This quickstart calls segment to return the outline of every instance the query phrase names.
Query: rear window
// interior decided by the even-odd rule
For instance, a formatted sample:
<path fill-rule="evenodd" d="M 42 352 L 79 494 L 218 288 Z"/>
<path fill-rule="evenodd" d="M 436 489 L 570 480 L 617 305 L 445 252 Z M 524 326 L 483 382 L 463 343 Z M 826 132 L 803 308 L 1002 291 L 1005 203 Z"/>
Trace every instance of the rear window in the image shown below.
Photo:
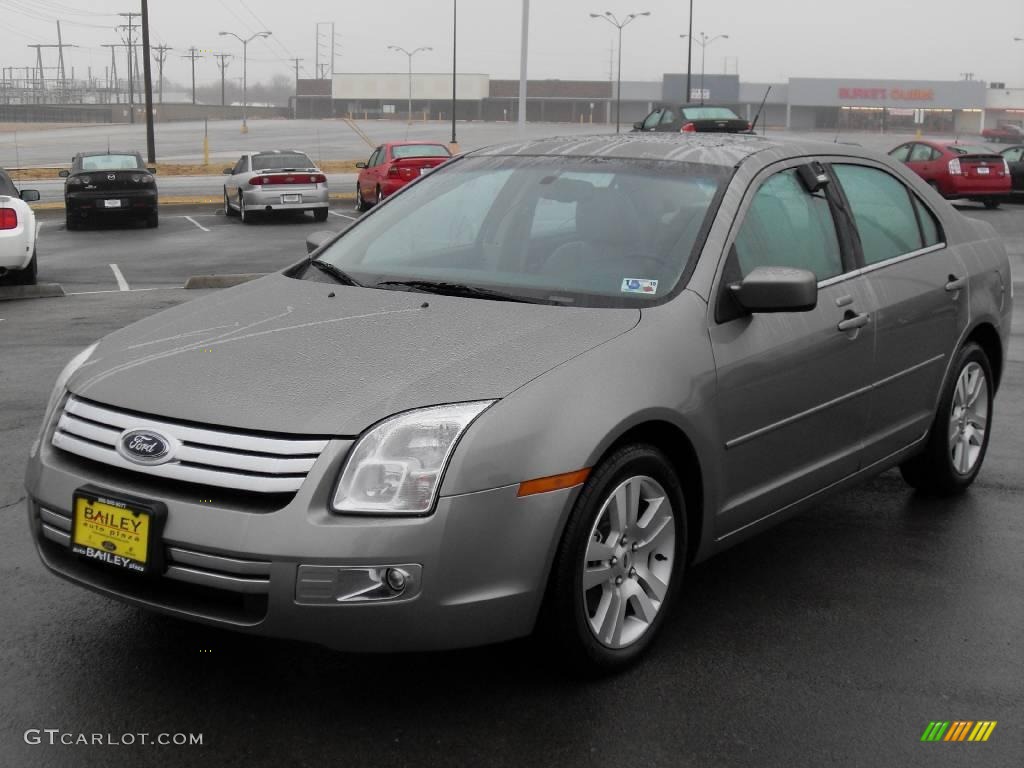
<path fill-rule="evenodd" d="M 992 150 L 983 146 L 977 145 L 948 145 L 948 149 L 956 154 L 965 155 L 991 155 L 995 153 Z"/>
<path fill-rule="evenodd" d="M 450 153 L 448 149 L 442 145 L 426 144 L 421 145 L 404 145 L 392 147 L 392 157 L 397 160 L 406 158 L 431 157 L 450 157 Z"/>
<path fill-rule="evenodd" d="M 741 119 L 732 110 L 724 107 L 689 107 L 681 110 L 683 117 L 688 120 L 732 120 Z"/>
<path fill-rule="evenodd" d="M 258 154 L 252 157 L 253 170 L 278 170 L 291 168 L 300 169 L 312 168 L 316 166 L 307 155 L 300 153 L 274 153 L 272 154 Z"/>
<path fill-rule="evenodd" d="M 132 170 L 144 167 L 139 159 L 136 155 L 114 154 L 102 155 L 86 156 L 81 158 L 81 162 L 82 170 L 87 171 L 122 170 Z"/>
<path fill-rule="evenodd" d="M 5 195 L 15 197 L 19 196 L 15 186 L 9 177 L 4 171 L 0 171 L 0 195 Z"/>

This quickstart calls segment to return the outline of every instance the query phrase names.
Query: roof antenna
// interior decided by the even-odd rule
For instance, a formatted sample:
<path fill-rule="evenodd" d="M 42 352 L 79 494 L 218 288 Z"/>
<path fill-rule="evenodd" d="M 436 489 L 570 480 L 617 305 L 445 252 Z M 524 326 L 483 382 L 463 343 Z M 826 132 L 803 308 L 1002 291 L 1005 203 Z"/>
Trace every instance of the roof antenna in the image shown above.
<path fill-rule="evenodd" d="M 107 153 L 109 156 L 110 152 L 110 137 L 108 133 L 107 140 Z"/>
<path fill-rule="evenodd" d="M 750 126 L 750 133 L 752 134 L 756 133 L 756 126 L 771 90 L 772 86 L 769 85 L 764 96 L 753 121 Z"/>

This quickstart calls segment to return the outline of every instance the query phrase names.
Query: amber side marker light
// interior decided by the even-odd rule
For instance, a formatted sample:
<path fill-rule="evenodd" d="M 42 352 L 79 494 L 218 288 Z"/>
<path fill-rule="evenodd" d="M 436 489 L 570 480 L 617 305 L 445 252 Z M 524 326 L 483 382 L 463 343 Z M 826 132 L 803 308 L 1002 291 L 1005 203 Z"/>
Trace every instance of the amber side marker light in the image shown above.
<path fill-rule="evenodd" d="M 591 470 L 587 468 L 571 472 L 521 482 L 516 496 L 520 497 L 569 488 L 584 483 Z"/>

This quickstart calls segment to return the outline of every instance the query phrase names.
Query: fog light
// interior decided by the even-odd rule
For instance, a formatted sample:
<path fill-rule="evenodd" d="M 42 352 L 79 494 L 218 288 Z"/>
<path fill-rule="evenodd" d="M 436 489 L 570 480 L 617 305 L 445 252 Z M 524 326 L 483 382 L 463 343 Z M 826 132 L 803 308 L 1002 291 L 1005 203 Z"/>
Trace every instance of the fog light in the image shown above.
<path fill-rule="evenodd" d="M 400 592 L 404 590 L 407 582 L 407 574 L 403 571 L 397 568 L 389 568 L 386 573 L 386 579 L 388 586 L 396 592 Z"/>

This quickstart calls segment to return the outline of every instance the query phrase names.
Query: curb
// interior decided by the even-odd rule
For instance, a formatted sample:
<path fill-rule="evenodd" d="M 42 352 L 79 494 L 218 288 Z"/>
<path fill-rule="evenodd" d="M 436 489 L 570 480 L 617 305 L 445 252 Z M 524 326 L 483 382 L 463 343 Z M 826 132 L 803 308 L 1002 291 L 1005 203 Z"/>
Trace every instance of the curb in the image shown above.
<path fill-rule="evenodd" d="M 226 288 L 241 284 L 262 277 L 268 273 L 252 273 L 250 274 L 208 275 L 198 275 L 189 277 L 184 284 L 184 289 L 209 289 Z"/>
<path fill-rule="evenodd" d="M 63 297 L 66 295 L 61 285 L 54 283 L 42 283 L 33 285 L 7 286 L 0 286 L 0 301 L 40 298 L 48 298 Z"/>
<path fill-rule="evenodd" d="M 190 205 L 202 205 L 211 204 L 222 205 L 222 197 L 218 196 L 206 195 L 208 196 L 170 196 L 160 199 L 158 205 L 162 208 L 167 206 Z M 34 211 L 47 211 L 64 210 L 66 205 L 61 201 L 49 201 L 30 205 Z M 334 193 L 329 195 L 329 199 L 333 201 L 353 202 L 355 198 L 354 193 Z"/>

